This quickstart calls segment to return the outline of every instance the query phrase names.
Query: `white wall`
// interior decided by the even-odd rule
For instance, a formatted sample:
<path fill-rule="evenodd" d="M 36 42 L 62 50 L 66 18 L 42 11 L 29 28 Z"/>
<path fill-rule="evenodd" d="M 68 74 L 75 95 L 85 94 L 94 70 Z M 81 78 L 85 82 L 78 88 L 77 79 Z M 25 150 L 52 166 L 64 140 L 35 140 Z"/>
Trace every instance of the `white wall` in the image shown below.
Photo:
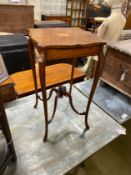
<path fill-rule="evenodd" d="M 27 4 L 34 5 L 34 16 L 35 20 L 41 20 L 41 1 L 43 0 L 26 0 Z"/>
<path fill-rule="evenodd" d="M 8 3 L 10 1 L 8 0 L 0 0 L 1 5 L 3 3 Z"/>
<path fill-rule="evenodd" d="M 11 1 L 9 0 L 0 0 L 0 4 L 5 3 L 11 3 Z M 25 3 L 27 1 L 25 0 L 21 0 L 22 3 Z"/>
<path fill-rule="evenodd" d="M 41 14 L 66 14 L 66 0 L 21 0 L 22 3 L 26 3 L 29 4 L 34 5 L 34 9 L 35 15 L 34 13 L 35 20 L 40 20 L 41 18 Z M 9 0 L 0 0 L 0 3 L 8 3 L 11 1 Z"/>
<path fill-rule="evenodd" d="M 42 0 L 42 14 L 65 14 L 66 12 L 66 0 Z"/>

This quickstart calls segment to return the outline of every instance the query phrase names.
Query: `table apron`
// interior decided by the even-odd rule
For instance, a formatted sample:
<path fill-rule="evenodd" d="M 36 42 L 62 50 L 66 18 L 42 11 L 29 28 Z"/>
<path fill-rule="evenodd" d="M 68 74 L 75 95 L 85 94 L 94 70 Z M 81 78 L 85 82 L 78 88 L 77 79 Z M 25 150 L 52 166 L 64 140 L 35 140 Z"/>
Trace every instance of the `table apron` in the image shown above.
<path fill-rule="evenodd" d="M 87 46 L 89 47 L 74 48 L 70 48 L 66 49 L 68 48 L 64 49 L 66 48 L 56 49 L 58 48 L 54 49 L 47 49 L 45 52 L 46 61 L 47 60 L 51 60 L 62 59 L 66 58 L 65 59 L 77 58 L 81 57 L 92 56 L 99 55 L 100 51 L 100 46 L 90 46 L 92 47 Z"/>

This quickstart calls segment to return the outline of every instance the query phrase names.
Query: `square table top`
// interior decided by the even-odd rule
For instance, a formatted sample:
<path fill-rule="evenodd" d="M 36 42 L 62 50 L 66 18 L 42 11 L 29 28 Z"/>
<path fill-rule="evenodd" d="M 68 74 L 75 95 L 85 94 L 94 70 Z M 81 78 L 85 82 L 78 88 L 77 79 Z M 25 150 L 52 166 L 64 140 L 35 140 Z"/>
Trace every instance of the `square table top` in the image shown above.
<path fill-rule="evenodd" d="M 86 31 L 77 27 L 70 27 L 68 28 L 50 28 L 46 29 L 46 28 L 35 29 L 33 28 L 29 29 L 29 35 L 31 38 L 34 44 L 39 48 L 58 48 L 69 47 L 73 47 L 77 48 L 78 47 L 95 46 L 100 45 L 104 45 L 105 43 L 102 39 L 97 37 L 96 35 Z"/>

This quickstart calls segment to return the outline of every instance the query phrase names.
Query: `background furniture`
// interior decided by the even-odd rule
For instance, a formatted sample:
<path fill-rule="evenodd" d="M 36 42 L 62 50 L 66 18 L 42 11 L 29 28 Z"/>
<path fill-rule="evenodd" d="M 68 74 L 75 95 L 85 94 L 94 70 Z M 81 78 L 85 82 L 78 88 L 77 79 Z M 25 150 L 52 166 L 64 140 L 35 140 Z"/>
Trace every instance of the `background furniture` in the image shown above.
<path fill-rule="evenodd" d="M 101 4 L 102 3 L 96 4 L 94 0 L 90 1 L 91 0 L 67 0 L 66 14 L 71 16 L 71 25 L 73 26 L 77 26 L 87 29 L 85 30 L 89 30 L 93 31 L 97 26 L 97 22 L 95 21 L 95 17 L 106 17 L 110 15 L 110 9 Z"/>
<path fill-rule="evenodd" d="M 1 35 L 0 38 L 0 53 L 2 54 L 4 62 L 6 66 L 8 73 L 11 74 L 15 72 L 16 72 L 29 69 L 30 67 L 30 65 L 28 55 L 28 40 L 24 35 L 20 34 L 16 34 L 12 35 Z"/>
<path fill-rule="evenodd" d="M 14 88 L 14 84 L 13 80 L 9 77 L 8 79 L 1 83 L 0 82 L 0 87 L 1 99 L 3 103 L 6 102 L 11 101 L 16 99 L 16 93 Z"/>
<path fill-rule="evenodd" d="M 89 0 L 67 0 L 66 10 L 66 14 L 71 16 L 71 26 L 79 26 L 84 28 L 85 27 L 86 19 L 88 14 L 87 13 L 87 9 L 89 4 Z"/>
<path fill-rule="evenodd" d="M 71 16 L 69 15 L 60 15 L 54 14 L 48 15 L 42 14 L 41 16 L 41 20 L 45 21 L 48 20 L 57 20 L 64 21 L 70 25 L 71 25 Z"/>
<path fill-rule="evenodd" d="M 67 22 L 60 20 L 46 20 L 44 21 L 35 21 L 35 28 L 46 28 L 49 27 L 47 28 L 52 27 L 70 27 L 70 24 Z"/>
<path fill-rule="evenodd" d="M 96 4 L 94 0 L 93 1 L 87 0 L 67 0 L 66 3 L 66 14 L 64 15 L 58 14 L 60 15 L 52 14 L 42 14 L 41 17 L 42 20 L 62 20 L 69 23 L 71 26 L 75 26 L 83 28 L 89 30 L 94 30 L 94 29 L 96 26 L 96 21 L 93 19 L 96 17 L 106 17 L 110 15 L 110 9 L 106 7 L 101 4 Z"/>
<path fill-rule="evenodd" d="M 42 20 L 62 20 L 68 23 L 72 26 L 81 26 L 85 24 L 86 18 L 86 14 L 87 10 L 86 6 L 87 4 L 87 0 L 67 0 L 66 5 L 66 14 L 64 15 L 59 14 L 59 15 L 52 14 L 50 15 L 44 15 L 43 13 L 42 18 Z"/>
<path fill-rule="evenodd" d="M 33 6 L 29 5 L 11 4 L 0 4 L 0 31 L 4 32 L 8 32 L 17 33 L 27 34 L 27 29 L 33 27 L 34 27 L 34 15 Z"/>
<path fill-rule="evenodd" d="M 85 23 L 86 27 L 85 25 L 86 30 L 91 31 L 93 31 L 94 33 L 94 31 L 103 21 L 103 19 L 109 16 L 111 11 L 110 8 L 107 7 L 100 3 L 99 4 L 95 4 L 94 0 L 93 2 L 92 0 L 88 5 L 88 14 L 86 24 Z"/>
<path fill-rule="evenodd" d="M 118 41 L 111 45 L 108 45 L 108 46 L 107 55 L 106 53 L 104 68 L 102 72 L 101 79 L 103 81 L 126 95 L 131 98 L 131 38 L 130 40 L 126 40 Z"/>
<path fill-rule="evenodd" d="M 60 15 L 44 15 L 43 13 L 42 18 L 42 20 L 62 20 L 69 23 L 71 26 L 75 26 L 85 28 L 87 21 L 87 20 L 89 13 L 89 9 L 90 5 L 89 7 L 90 1 L 88 0 L 67 0 L 66 3 L 66 14 L 64 15 L 58 14 Z"/>
<path fill-rule="evenodd" d="M 131 7 L 130 10 L 129 10 L 127 15 L 126 18 L 126 24 L 124 28 L 125 30 L 130 29 L 131 29 Z"/>
<path fill-rule="evenodd" d="M 6 143 L 7 148 L 7 152 L 4 160 L 2 161 L 1 159 L 0 163 L 1 161 L 2 163 L 0 166 L 0 173 L 1 175 L 4 171 L 6 167 L 10 162 L 11 161 L 13 160 L 14 162 L 16 159 L 16 155 L 14 147 L 12 138 L 9 127 L 6 114 L 5 111 L 1 97 L 1 92 L 0 94 L 0 125 L 4 135 L 6 139 L 7 145 Z"/>

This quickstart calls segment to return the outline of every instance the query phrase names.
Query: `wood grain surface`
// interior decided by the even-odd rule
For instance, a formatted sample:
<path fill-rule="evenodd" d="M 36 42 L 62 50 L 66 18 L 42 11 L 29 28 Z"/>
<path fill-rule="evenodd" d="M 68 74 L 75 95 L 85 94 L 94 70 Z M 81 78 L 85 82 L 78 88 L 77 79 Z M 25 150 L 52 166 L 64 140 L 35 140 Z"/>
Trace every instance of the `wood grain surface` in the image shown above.
<path fill-rule="evenodd" d="M 33 6 L 29 5 L 13 4 L 0 4 L 0 31 L 4 32 L 8 32 L 17 33 L 27 34 L 27 29 L 33 27 L 34 25 L 34 13 Z"/>
<path fill-rule="evenodd" d="M 104 45 L 105 42 L 101 39 L 96 36 L 96 35 L 89 32 L 83 30 L 77 27 L 71 27 L 73 28 L 68 27 L 70 28 L 60 28 L 36 29 L 29 29 L 29 35 L 33 41 L 35 45 L 35 46 L 43 48 L 60 48 L 64 47 L 69 48 L 76 47 L 74 48 L 84 47 L 88 45 L 88 47 L 94 45 L 92 46 L 99 45 Z"/>
<path fill-rule="evenodd" d="M 54 65 L 48 66 L 46 68 L 46 80 L 47 80 L 46 84 L 47 89 L 57 85 L 66 83 L 70 81 L 71 74 L 71 70 L 72 66 L 68 64 L 58 64 Z M 34 87 L 34 83 L 32 74 L 32 70 L 26 70 L 28 71 L 24 71 L 12 74 L 11 77 L 15 84 L 15 89 L 18 96 L 18 97 L 27 95 L 28 94 L 32 93 L 35 91 Z M 74 82 L 78 82 L 83 80 L 85 76 L 85 73 L 81 71 L 77 68 L 75 68 L 74 75 Z M 40 91 L 40 85 L 38 73 L 38 69 L 35 71 L 37 72 L 38 82 L 38 88 Z"/>

